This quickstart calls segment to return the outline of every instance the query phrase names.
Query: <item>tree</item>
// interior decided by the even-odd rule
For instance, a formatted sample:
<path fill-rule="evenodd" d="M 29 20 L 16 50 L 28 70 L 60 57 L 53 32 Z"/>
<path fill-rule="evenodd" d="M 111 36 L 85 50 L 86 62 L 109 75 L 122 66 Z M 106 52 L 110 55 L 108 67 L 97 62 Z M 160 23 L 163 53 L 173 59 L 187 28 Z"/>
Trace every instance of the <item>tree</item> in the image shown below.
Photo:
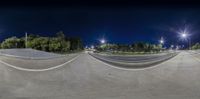
<path fill-rule="evenodd" d="M 27 38 L 27 47 L 30 48 L 35 48 L 37 43 L 36 43 L 35 39 L 37 38 L 41 38 L 40 37 L 39 35 L 29 34 Z M 23 38 L 24 40 L 26 39 L 24 38 Z"/>
<path fill-rule="evenodd" d="M 12 38 L 8 38 L 3 41 L 1 45 L 1 48 L 24 48 L 24 40 L 21 39 L 16 37 L 10 37 Z"/>
<path fill-rule="evenodd" d="M 198 43 L 197 43 L 191 47 L 193 48 L 191 49 L 197 50 L 195 49 L 200 49 L 200 44 Z"/>
<path fill-rule="evenodd" d="M 65 35 L 63 31 L 60 31 L 56 33 L 56 35 L 59 39 L 64 40 L 65 40 Z"/>
<path fill-rule="evenodd" d="M 47 37 L 39 37 L 35 38 L 30 41 L 28 41 L 27 46 L 34 49 L 46 51 L 49 51 L 49 38 Z"/>
<path fill-rule="evenodd" d="M 118 50 L 121 51 L 129 51 L 130 50 L 129 45 L 123 44 L 118 44 Z"/>
<path fill-rule="evenodd" d="M 81 39 L 79 38 L 66 38 L 63 32 L 61 31 L 57 33 L 56 32 L 56 37 L 42 37 L 38 35 L 30 34 L 28 35 L 27 42 L 27 47 L 39 50 L 55 52 L 66 52 L 72 50 L 81 50 L 83 49 L 83 45 Z M 1 48 L 24 48 L 25 46 L 25 37 L 20 38 L 14 37 L 12 37 L 5 40 L 1 43 Z"/>
<path fill-rule="evenodd" d="M 70 43 L 71 47 L 70 45 L 70 50 L 82 50 L 83 49 L 83 45 L 81 39 L 79 38 L 70 38 Z"/>
<path fill-rule="evenodd" d="M 145 50 L 145 48 L 148 48 L 144 45 L 146 44 L 142 42 L 138 42 L 131 45 L 131 46 L 133 50 L 133 51 L 138 52 L 146 51 Z"/>
<path fill-rule="evenodd" d="M 62 41 L 61 44 L 62 51 L 61 49 L 62 52 L 66 52 L 70 50 L 70 41 Z"/>
<path fill-rule="evenodd" d="M 152 50 L 155 52 L 157 52 L 161 50 L 161 46 L 159 45 L 157 45 L 153 44 L 153 46 Z"/>
<path fill-rule="evenodd" d="M 65 52 L 69 51 L 70 47 L 70 41 L 66 39 L 65 34 L 64 35 L 63 31 L 59 31 L 61 32 L 56 33 L 57 37 L 60 42 L 61 47 L 60 45 L 60 51 Z"/>
<path fill-rule="evenodd" d="M 58 38 L 52 37 L 54 38 L 50 38 L 49 43 L 49 51 L 53 52 L 57 52 L 60 51 L 61 47 L 61 44 Z"/>

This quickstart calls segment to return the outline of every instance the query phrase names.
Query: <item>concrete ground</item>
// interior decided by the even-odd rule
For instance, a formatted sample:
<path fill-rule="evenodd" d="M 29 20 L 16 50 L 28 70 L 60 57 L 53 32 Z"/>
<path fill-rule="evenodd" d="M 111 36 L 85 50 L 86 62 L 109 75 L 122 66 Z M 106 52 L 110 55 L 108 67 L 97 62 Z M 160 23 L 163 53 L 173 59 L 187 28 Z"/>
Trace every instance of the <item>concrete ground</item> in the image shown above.
<path fill-rule="evenodd" d="M 13 65 L 17 67 L 28 69 L 45 69 L 57 66 L 57 65 L 61 65 L 74 58 L 78 56 L 78 54 L 70 54 L 68 55 L 59 57 L 47 59 L 31 59 L 17 58 L 4 56 L 0 56 L 0 61 L 2 61 L 11 65 Z"/>
<path fill-rule="evenodd" d="M 50 58 L 61 57 L 62 55 L 51 53 L 46 52 L 32 49 L 31 48 L 27 48 L 27 49 L 22 48 L 20 49 L 0 49 L 0 55 L 10 56 L 14 57 L 25 58 L 38 58 L 36 59 L 41 58 L 39 59 L 43 58 L 41 59 Z"/>
<path fill-rule="evenodd" d="M 200 95 L 200 60 L 196 57 L 189 53 L 185 52 L 181 52 L 180 54 L 175 57 L 160 64 L 149 68 L 143 69 L 132 69 L 128 70 L 116 68 L 116 67 L 108 65 L 94 58 L 86 53 L 82 53 L 77 59 L 62 67 L 47 71 L 37 72 L 23 71 L 19 70 L 9 67 L 4 64 L 0 63 L 0 99 L 199 99 Z"/>

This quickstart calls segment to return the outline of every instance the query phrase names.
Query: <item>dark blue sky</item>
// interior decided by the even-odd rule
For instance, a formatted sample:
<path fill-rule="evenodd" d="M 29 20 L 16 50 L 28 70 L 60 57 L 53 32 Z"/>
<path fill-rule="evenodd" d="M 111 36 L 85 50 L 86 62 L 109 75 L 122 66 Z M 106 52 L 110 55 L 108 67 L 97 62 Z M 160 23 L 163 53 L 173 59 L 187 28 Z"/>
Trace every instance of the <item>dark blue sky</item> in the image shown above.
<path fill-rule="evenodd" d="M 11 36 L 15 36 L 19 37 L 24 36 L 25 32 L 42 35 L 43 36 L 54 36 L 57 31 L 63 30 L 66 36 L 75 37 L 81 37 L 83 40 L 85 45 L 96 43 L 100 39 L 103 37 L 109 42 L 122 43 L 128 43 L 128 44 L 139 41 L 145 41 L 155 43 L 157 43 L 161 36 L 163 36 L 167 44 L 174 44 L 182 42 L 178 40 L 178 35 L 175 31 L 179 29 L 184 27 L 185 24 L 191 27 L 190 31 L 192 35 L 193 42 L 200 41 L 200 8 L 187 8 L 153 7 L 127 7 L 121 8 L 113 7 L 67 7 L 69 8 L 50 7 L 44 8 L 46 7 L 32 7 L 23 8 L 25 7 L 18 8 L 0 8 L 0 39 L 1 41 L 6 38 Z"/>

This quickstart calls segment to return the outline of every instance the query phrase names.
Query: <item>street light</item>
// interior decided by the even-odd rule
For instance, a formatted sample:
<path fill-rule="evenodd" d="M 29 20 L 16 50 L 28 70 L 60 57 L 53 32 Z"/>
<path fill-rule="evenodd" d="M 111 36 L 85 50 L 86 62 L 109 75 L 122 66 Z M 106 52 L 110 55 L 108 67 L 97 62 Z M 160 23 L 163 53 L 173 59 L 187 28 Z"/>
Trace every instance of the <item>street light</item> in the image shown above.
<path fill-rule="evenodd" d="M 188 40 L 188 45 L 190 51 L 191 48 L 191 41 L 188 34 L 184 31 L 181 33 L 181 37 L 184 39 Z"/>
<path fill-rule="evenodd" d="M 160 41 L 161 49 L 162 52 L 163 48 L 164 41 L 163 37 L 161 37 Z"/>
<path fill-rule="evenodd" d="M 91 49 L 94 49 L 94 47 L 95 46 L 91 45 Z"/>
<path fill-rule="evenodd" d="M 180 35 L 184 38 L 187 38 L 187 34 L 185 33 L 184 33 Z"/>
<path fill-rule="evenodd" d="M 162 38 L 160 41 L 161 44 L 164 44 L 164 40 Z"/>
<path fill-rule="evenodd" d="M 103 40 L 100 40 L 101 44 L 104 44 L 106 42 L 105 39 L 101 39 Z"/>
<path fill-rule="evenodd" d="M 160 42 L 160 44 L 164 44 L 164 40 L 163 37 L 161 37 Z"/>

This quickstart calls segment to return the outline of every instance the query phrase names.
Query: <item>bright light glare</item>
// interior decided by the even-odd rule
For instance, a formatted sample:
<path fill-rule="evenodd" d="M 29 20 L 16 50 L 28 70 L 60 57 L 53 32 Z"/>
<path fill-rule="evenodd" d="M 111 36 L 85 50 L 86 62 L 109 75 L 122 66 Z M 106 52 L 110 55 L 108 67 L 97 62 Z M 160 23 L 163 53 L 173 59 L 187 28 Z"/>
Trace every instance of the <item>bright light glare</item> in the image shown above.
<path fill-rule="evenodd" d="M 188 27 L 186 27 L 184 28 L 180 30 L 179 30 L 178 34 L 179 32 L 180 38 L 185 39 L 186 39 L 190 36 L 190 32 Z"/>
<path fill-rule="evenodd" d="M 164 40 L 163 37 L 161 37 L 160 42 L 162 44 L 164 44 Z"/>
<path fill-rule="evenodd" d="M 164 42 L 164 40 L 160 40 L 160 43 L 163 44 Z"/>
<path fill-rule="evenodd" d="M 105 42 L 105 40 L 103 39 L 100 41 L 103 45 Z"/>
<path fill-rule="evenodd" d="M 94 46 L 92 44 L 91 49 L 94 49 Z"/>
<path fill-rule="evenodd" d="M 188 37 L 187 36 L 186 32 L 185 34 L 184 32 L 181 36 L 184 38 Z"/>

